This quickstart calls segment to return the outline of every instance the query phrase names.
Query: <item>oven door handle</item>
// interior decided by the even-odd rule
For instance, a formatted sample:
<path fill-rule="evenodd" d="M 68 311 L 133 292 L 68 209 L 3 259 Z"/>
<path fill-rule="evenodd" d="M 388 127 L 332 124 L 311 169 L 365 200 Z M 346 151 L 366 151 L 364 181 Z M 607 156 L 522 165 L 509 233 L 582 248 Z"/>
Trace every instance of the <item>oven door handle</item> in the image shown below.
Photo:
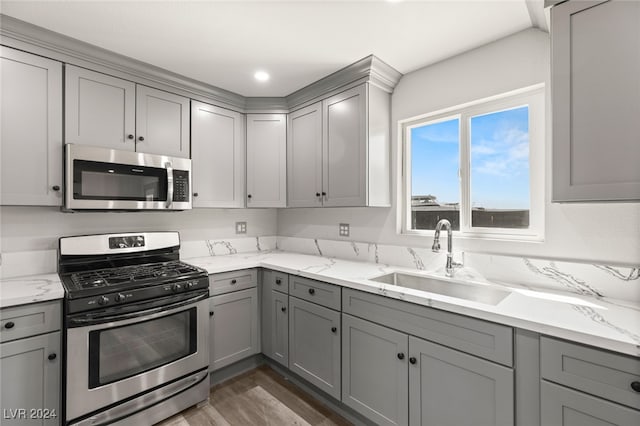
<path fill-rule="evenodd" d="M 185 306 L 196 303 L 209 297 L 208 292 L 170 304 L 136 311 L 127 313 L 104 314 L 96 313 L 68 318 L 68 327 L 82 327 L 105 323 L 145 317 L 179 308 Z"/>

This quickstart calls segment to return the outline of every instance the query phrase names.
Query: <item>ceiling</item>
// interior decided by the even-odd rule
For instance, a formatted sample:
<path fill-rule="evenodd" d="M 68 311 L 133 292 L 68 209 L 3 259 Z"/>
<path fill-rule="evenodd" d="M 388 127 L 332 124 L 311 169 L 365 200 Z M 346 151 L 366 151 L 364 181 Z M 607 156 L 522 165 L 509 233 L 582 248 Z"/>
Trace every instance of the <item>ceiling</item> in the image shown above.
<path fill-rule="evenodd" d="M 530 27 L 547 29 L 542 0 L 507 0 L 333 1 L 254 1 L 177 0 L 171 1 L 32 1 L 2 1 L 0 9 L 2 13 L 168 70 L 245 96 L 258 97 L 285 96 L 370 54 L 375 55 L 404 74 Z M 260 69 L 271 74 L 270 81 L 260 83 L 252 75 Z"/>

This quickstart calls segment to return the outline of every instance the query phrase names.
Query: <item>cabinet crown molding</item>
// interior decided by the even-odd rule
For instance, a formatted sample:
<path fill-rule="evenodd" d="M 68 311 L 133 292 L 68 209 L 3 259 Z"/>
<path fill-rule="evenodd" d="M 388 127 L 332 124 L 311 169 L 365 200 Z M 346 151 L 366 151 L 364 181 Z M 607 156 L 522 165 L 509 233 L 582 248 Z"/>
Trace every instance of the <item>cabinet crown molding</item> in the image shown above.
<path fill-rule="evenodd" d="M 103 73 L 160 89 L 241 112 L 272 113 L 287 113 L 292 109 L 310 101 L 324 97 L 329 93 L 356 83 L 368 82 L 390 93 L 401 78 L 402 74 L 375 56 L 370 55 L 307 86 L 285 97 L 246 97 L 178 74 L 82 41 L 0 13 L 0 44 Z"/>

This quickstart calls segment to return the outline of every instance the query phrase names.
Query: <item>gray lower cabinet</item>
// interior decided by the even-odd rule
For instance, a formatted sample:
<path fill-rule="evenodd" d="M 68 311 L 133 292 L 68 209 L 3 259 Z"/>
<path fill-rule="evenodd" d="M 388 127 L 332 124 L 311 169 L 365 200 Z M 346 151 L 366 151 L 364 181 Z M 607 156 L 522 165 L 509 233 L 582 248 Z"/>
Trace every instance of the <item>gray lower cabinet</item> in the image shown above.
<path fill-rule="evenodd" d="M 258 298 L 257 287 L 248 289 L 215 296 L 210 298 L 210 371 L 214 371 L 259 352 Z"/>
<path fill-rule="evenodd" d="M 340 312 L 293 297 L 289 297 L 289 369 L 335 398 L 340 399 Z"/>
<path fill-rule="evenodd" d="M 408 421 L 408 335 L 346 314 L 342 314 L 342 402 L 379 425 L 406 425 Z"/>
<path fill-rule="evenodd" d="M 272 302 L 271 306 L 272 310 L 271 315 L 272 320 L 270 333 L 271 351 L 271 358 L 285 366 L 289 366 L 289 298 L 286 294 L 275 291 L 272 291 Z"/>
<path fill-rule="evenodd" d="M 409 336 L 409 425 L 470 426 L 508 426 L 514 424 L 514 382 L 512 369 L 420 339 Z"/>
<path fill-rule="evenodd" d="M 640 425 L 640 412 L 599 398 L 544 381 L 541 382 L 541 424 L 545 426 L 635 426 Z"/>

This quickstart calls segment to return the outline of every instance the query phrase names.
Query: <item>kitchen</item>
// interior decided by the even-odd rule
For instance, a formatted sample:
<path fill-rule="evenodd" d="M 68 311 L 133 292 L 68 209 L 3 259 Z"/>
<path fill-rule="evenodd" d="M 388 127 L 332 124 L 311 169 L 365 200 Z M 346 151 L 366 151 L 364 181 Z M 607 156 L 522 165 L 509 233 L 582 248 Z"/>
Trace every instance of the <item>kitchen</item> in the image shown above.
<path fill-rule="evenodd" d="M 637 28 L 638 10 L 634 3 L 614 1 L 583 10 L 576 1 L 546 7 L 540 2 L 397 2 L 316 4 L 221 2 L 180 5 L 216 12 L 232 32 L 231 15 L 246 16 L 243 40 L 255 41 L 262 35 L 249 24 L 264 18 L 267 29 L 285 21 L 301 32 L 308 23 L 300 16 L 342 17 L 335 30 L 365 13 L 381 26 L 390 17 L 412 28 L 385 46 L 386 33 L 366 35 L 382 44 L 376 49 L 356 30 L 353 45 L 368 46 L 362 54 L 338 37 L 344 48 L 305 49 L 308 65 L 282 61 L 269 84 L 250 81 L 256 63 L 209 77 L 201 62 L 202 48 L 192 39 L 181 48 L 174 31 L 155 30 L 159 46 L 145 46 L 144 32 L 180 13 L 175 2 L 155 3 L 157 20 L 135 20 L 138 13 L 152 13 L 141 4 L 113 8 L 85 3 L 31 7 L 29 2 L 2 2 L 2 58 L 15 53 L 46 61 L 53 84 L 41 87 L 32 99 L 60 99 L 31 124 L 13 117 L 3 58 L 2 217 L 2 401 L 17 384 L 6 379 L 7 365 L 24 365 L 17 355 L 5 360 L 9 345 L 45 337 L 64 349 L 63 289 L 57 274 L 65 264 L 60 237 L 110 233 L 118 250 L 135 250 L 135 240 L 117 238 L 144 236 L 147 247 L 157 231 L 179 231 L 165 246 L 169 262 L 184 261 L 208 273 L 211 311 L 210 369 L 212 384 L 265 362 L 353 421 L 381 424 L 585 424 L 587 415 L 593 423 L 637 424 L 640 413 L 639 313 L 640 203 L 637 132 L 638 78 Z M 479 115 L 474 108 L 514 100 L 515 105 L 494 107 L 496 111 L 521 105 L 525 96 L 530 107 L 530 226 L 501 234 L 495 229 L 473 229 L 473 188 L 462 182 L 456 215 L 451 261 L 465 265 L 446 277 L 448 229 L 442 228 L 440 253 L 432 252 L 435 228 L 412 228 L 412 197 L 426 193 L 412 193 L 410 143 L 414 129 L 425 129 L 453 116 Z M 133 151 L 150 152 L 154 123 L 141 121 L 143 100 L 161 113 L 178 104 L 180 119 L 165 123 L 182 141 L 155 154 L 191 159 L 191 210 L 169 212 L 84 212 L 66 203 L 64 144 L 111 146 L 105 135 L 117 133 L 117 143 Z M 7 335 L 8 312 L 46 305 L 56 320 L 18 338 Z M 35 408 L 63 410 L 66 351 L 57 349 L 58 358 L 43 361 L 57 367 L 58 380 L 44 382 L 56 400 Z M 467 391 L 451 394 L 427 383 L 440 380 L 437 370 L 463 381 L 460 366 L 483 373 L 461 382 Z M 510 294 L 494 304 L 469 300 L 470 285 L 489 284 Z M 125 87 L 125 123 L 90 116 L 120 103 L 107 88 Z M 398 45 L 437 52 L 420 66 L 403 64 Z M 448 33 L 452 46 L 438 51 L 443 39 L 427 32 L 423 26 L 445 31 L 455 16 L 462 24 Z M 445 358 L 459 367 L 450 371 L 435 362 L 435 373 L 412 374 L 410 369 Z M 340 145 L 340 131 L 365 133 L 356 149 Z M 224 316 L 240 313 L 247 312 L 233 336 L 226 336 Z M 345 167 L 326 170 L 336 147 L 351 157 Z M 569 55 L 586 61 L 596 71 L 570 74 Z M 567 374 L 555 362 L 570 351 L 579 371 Z M 25 147 L 7 136 L 33 129 L 35 145 Z M 225 354 L 218 339 L 245 338 L 243 347 Z M 225 47 L 216 66 L 245 61 Z M 457 36 L 476 15 L 484 20 L 475 33 Z M 340 121 L 339 108 L 355 106 L 356 121 Z M 611 37 L 596 38 L 589 12 Z M 451 420 L 451 409 L 463 403 L 474 409 Z M 584 39 L 562 43 L 571 24 Z M 224 145 L 211 149 L 212 129 L 225 137 Z M 460 158 L 475 159 L 476 152 L 460 142 Z M 583 149 L 569 144 L 571 132 L 588 141 Z M 115 37 L 113 18 L 133 33 Z M 407 277 L 436 277 L 425 284 L 406 284 Z M 492 395 L 496 401 L 469 400 L 472 393 Z M 430 44 L 407 44 L 412 37 L 430 37 Z M 252 49 L 257 58 L 261 49 L 277 57 L 278 47 Z M 29 409 L 33 406 L 2 403 L 2 409 Z M 566 410 L 580 412 L 580 417 L 558 420 Z M 595 49 L 607 59 L 594 60 L 585 46 Z M 624 13 L 608 8 L 621 2 L 631 9 Z M 305 350 L 322 341 L 321 356 Z M 593 377 L 570 379 L 586 370 L 596 371 Z M 105 23 L 76 17 L 105 15 Z M 199 121 L 200 116 L 224 117 L 220 122 Z M 381 339 L 363 341 L 361 330 Z M 418 16 L 433 16 L 418 29 Z M 308 331 L 326 325 L 327 335 Z M 330 59 L 343 50 L 354 56 Z M 153 104 L 159 92 L 168 103 Z M 393 353 L 392 361 L 371 355 Z M 450 292 L 459 287 L 467 290 L 452 298 Z M 371 363 L 352 363 L 364 354 Z M 396 383 L 382 393 L 379 383 Z M 571 97 L 564 92 L 570 82 L 575 89 Z M 360 348 L 346 336 L 360 336 Z M 473 381 L 491 375 L 491 384 Z M 82 94 L 85 82 L 97 82 Z M 607 144 L 591 142 L 609 136 Z M 48 424 L 68 423 L 58 417 Z M 95 109 L 84 114 L 86 102 Z"/>

